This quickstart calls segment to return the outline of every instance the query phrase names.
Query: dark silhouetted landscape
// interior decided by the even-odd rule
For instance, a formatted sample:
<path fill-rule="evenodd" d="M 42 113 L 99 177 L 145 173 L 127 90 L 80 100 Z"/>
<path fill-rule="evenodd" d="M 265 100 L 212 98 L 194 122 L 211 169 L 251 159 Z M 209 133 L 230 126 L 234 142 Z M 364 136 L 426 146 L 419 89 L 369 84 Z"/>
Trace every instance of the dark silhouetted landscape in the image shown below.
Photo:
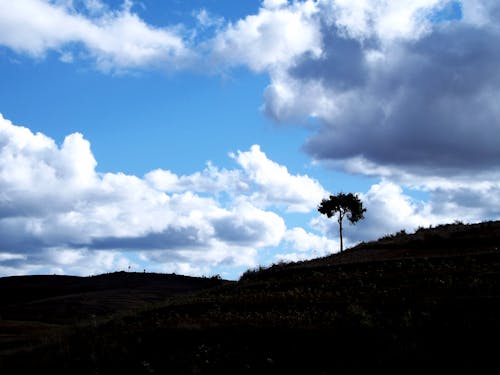
<path fill-rule="evenodd" d="M 500 325 L 500 221 L 467 225 L 458 223 L 431 228 L 422 228 L 411 234 L 403 232 L 385 236 L 377 241 L 361 244 L 342 253 L 303 262 L 274 265 L 245 272 L 238 282 L 222 280 L 217 277 L 198 278 L 175 275 L 121 272 L 89 277 L 59 276 L 24 276 L 0 278 L 0 370 L 2 374 L 40 373 L 61 374 L 259 374 L 267 373 L 348 374 L 364 372 L 418 374 L 429 371 L 479 373 L 496 363 Z"/>

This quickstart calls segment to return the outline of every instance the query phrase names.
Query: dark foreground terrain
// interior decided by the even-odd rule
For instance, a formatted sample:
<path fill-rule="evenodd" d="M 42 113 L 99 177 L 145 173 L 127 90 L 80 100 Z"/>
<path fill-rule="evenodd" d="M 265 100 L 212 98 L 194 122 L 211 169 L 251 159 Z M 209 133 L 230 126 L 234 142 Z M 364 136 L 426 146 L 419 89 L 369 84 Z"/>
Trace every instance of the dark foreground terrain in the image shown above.
<path fill-rule="evenodd" d="M 496 370 L 500 332 L 500 221 L 470 225 L 456 224 L 421 230 L 409 235 L 402 233 L 357 246 L 340 254 L 305 262 L 279 265 L 245 273 L 239 283 L 227 282 L 214 278 L 184 278 L 180 276 L 122 273 L 86 278 L 39 276 L 0 279 L 1 304 L 0 311 L 0 370 L 2 374 L 40 373 L 59 374 L 247 374 L 278 373 L 324 374 L 379 373 L 418 374 L 430 371 L 484 373 L 492 366 Z"/>

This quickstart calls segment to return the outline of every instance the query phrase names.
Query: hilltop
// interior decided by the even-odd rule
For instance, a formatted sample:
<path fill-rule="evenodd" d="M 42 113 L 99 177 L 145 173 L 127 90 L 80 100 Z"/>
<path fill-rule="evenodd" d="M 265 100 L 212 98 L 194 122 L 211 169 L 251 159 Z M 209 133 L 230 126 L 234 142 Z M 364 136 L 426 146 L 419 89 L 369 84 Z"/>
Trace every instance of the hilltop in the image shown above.
<path fill-rule="evenodd" d="M 303 262 L 284 264 L 248 271 L 238 283 L 206 278 L 203 287 L 174 294 L 166 293 L 163 298 L 119 313 L 73 325 L 64 320 L 49 323 L 60 329 L 52 338 L 36 345 L 29 351 L 19 351 L 0 357 L 4 368 L 18 373 L 46 369 L 53 373 L 92 374 L 141 374 L 158 373 L 191 374 L 288 373 L 333 374 L 358 373 L 362 371 L 398 373 L 420 373 L 426 371 L 480 371 L 495 363 L 497 348 L 496 342 L 500 329 L 500 221 L 472 225 L 454 224 L 419 230 L 411 235 L 401 232 L 373 242 L 363 243 L 342 253 Z M 28 328 L 34 321 L 24 321 Z M 51 306 L 57 310 L 58 301 Z"/>
<path fill-rule="evenodd" d="M 430 258 L 464 256 L 468 254 L 476 254 L 500 250 L 500 221 L 492 221 L 474 224 L 457 223 L 440 225 L 436 227 L 420 228 L 414 233 L 407 233 L 403 230 L 397 233 L 385 236 L 375 241 L 361 243 L 341 253 L 337 253 L 327 256 L 310 260 L 276 265 L 268 269 L 260 268 L 258 273 L 260 278 L 266 273 L 281 269 L 313 268 L 317 267 L 359 263 L 378 262 L 399 259 L 425 259 Z M 243 278 L 254 273 L 250 269 Z"/>
<path fill-rule="evenodd" d="M 4 277 L 0 279 L 0 369 L 3 360 L 54 338 L 67 334 L 68 330 L 76 326 L 94 325 L 116 314 L 125 314 L 165 300 L 170 297 L 190 293 L 230 282 L 215 278 L 201 278 L 170 274 L 124 272 L 123 271 L 88 277 L 53 275 L 37 275 Z"/>
<path fill-rule="evenodd" d="M 105 316 L 120 311 L 141 308 L 144 304 L 159 302 L 170 296 L 188 293 L 231 282 L 221 280 L 217 277 L 209 278 L 202 278 L 171 274 L 125 272 L 117 272 L 87 277 L 52 275 L 17 276 L 0 278 L 0 293 L 2 297 L 0 303 L 0 315 L 4 320 L 33 321 L 60 324 L 70 324 L 86 320 L 92 316 Z"/>

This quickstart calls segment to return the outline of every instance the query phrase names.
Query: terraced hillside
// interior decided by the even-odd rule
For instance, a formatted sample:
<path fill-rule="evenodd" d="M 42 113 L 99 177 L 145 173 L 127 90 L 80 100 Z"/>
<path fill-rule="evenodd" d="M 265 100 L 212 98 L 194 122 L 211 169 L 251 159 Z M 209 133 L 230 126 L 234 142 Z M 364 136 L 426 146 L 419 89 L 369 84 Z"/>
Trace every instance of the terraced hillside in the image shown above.
<path fill-rule="evenodd" d="M 287 373 L 336 374 L 358 373 L 362 371 L 417 374 L 426 371 L 467 371 L 477 373 L 496 363 L 500 323 L 500 221 L 470 225 L 457 224 L 422 230 L 410 235 L 401 233 L 373 242 L 360 245 L 343 253 L 306 262 L 276 265 L 269 268 L 247 272 L 238 283 L 221 284 L 212 288 L 168 298 L 157 304 L 97 322 L 77 326 L 31 351 L 5 357 L 4 369 L 28 372 L 34 369 L 50 369 L 51 373 L 102 374 L 145 374 L 158 373 L 191 374 Z"/>

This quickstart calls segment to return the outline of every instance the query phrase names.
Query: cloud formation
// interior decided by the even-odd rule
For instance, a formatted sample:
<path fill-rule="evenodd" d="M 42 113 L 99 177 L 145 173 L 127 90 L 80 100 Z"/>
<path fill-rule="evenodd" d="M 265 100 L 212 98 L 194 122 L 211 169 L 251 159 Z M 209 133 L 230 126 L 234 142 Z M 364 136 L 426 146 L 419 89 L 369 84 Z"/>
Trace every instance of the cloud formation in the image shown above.
<path fill-rule="evenodd" d="M 151 26 L 131 10 L 131 1 L 125 1 L 120 9 L 112 9 L 100 0 L 70 1 L 0 0 L 0 45 L 38 59 L 54 51 L 64 63 L 90 59 L 103 71 L 116 72 L 153 67 L 190 68 L 197 53 L 208 62 L 224 69 L 242 65 L 256 72 L 269 74 L 270 82 L 264 93 L 263 111 L 277 122 L 314 123 L 303 149 L 317 160 L 338 169 L 383 178 L 365 192 L 359 192 L 368 210 L 365 220 L 346 230 L 348 243 L 375 238 L 382 234 L 460 219 L 469 222 L 500 217 L 499 149 L 500 49 L 500 7 L 495 0 L 462 0 L 455 15 L 450 13 L 458 2 L 449 0 L 381 1 L 309 0 L 305 1 L 265 0 L 257 12 L 231 24 L 205 10 L 196 14 L 199 28 L 211 31 L 186 40 L 179 28 Z M 323 254 L 336 247 L 336 224 L 318 217 L 310 221 L 313 233 L 297 227 L 287 227 L 284 217 L 287 213 L 313 213 L 319 201 L 328 194 L 318 181 L 308 176 L 293 174 L 284 166 L 268 158 L 258 145 L 230 154 L 236 165 L 234 169 L 221 169 L 209 163 L 204 170 L 188 175 L 178 175 L 168 169 L 157 169 L 141 177 L 117 173 L 98 173 L 89 142 L 79 133 L 69 135 L 60 146 L 47 136 L 13 124 L 0 117 L 0 273 L 29 272 L 48 265 L 56 272 L 84 273 L 88 270 L 113 270 L 131 263 L 127 253 L 162 266 L 162 270 L 203 274 L 217 265 L 254 265 L 260 249 L 281 245 L 277 259 L 300 259 Z M 404 188 L 423 190 L 427 196 L 425 203 L 409 197 Z"/>
<path fill-rule="evenodd" d="M 303 55 L 285 66 L 271 71 L 271 83 L 265 93 L 265 112 L 278 121 L 314 117 L 320 122 L 319 129 L 305 144 L 304 149 L 316 159 L 333 162 L 353 172 L 374 175 L 382 168 L 397 175 L 403 171 L 417 175 L 453 176 L 496 169 L 500 151 L 497 140 L 500 135 L 498 101 L 500 97 L 500 77 L 497 67 L 500 57 L 500 34 L 493 20 L 498 14 L 498 6 L 490 2 L 478 2 L 481 6 L 474 7 L 470 1 L 463 4 L 463 19 L 431 21 L 451 2 L 426 0 L 409 3 L 395 2 L 345 2 L 337 0 L 319 2 L 315 5 L 323 9 L 317 22 L 321 24 L 322 52 L 320 56 Z"/>
<path fill-rule="evenodd" d="M 321 55 L 321 38 L 319 26 L 315 20 L 318 9 L 314 1 L 309 0 L 290 4 L 286 1 L 264 1 L 257 15 L 250 15 L 240 20 L 234 24 L 230 24 L 220 31 L 208 45 L 214 58 L 223 65 L 230 65 L 243 64 L 258 72 L 286 66 L 296 58 L 305 54 L 316 56 Z"/>
<path fill-rule="evenodd" d="M 378 175 L 382 169 L 385 177 L 411 173 L 418 176 L 441 175 L 453 176 L 495 169 L 500 151 L 495 142 L 499 135 L 498 106 L 500 75 L 496 67 L 500 58 L 500 34 L 496 26 L 500 12 L 496 2 L 487 0 L 476 1 L 422 0 L 408 2 L 327 0 L 290 2 L 282 0 L 263 1 L 258 12 L 230 24 L 204 9 L 195 14 L 200 29 L 209 27 L 213 30 L 192 41 L 187 35 L 200 30 L 191 30 L 183 35 L 178 27 L 159 27 L 148 24 L 132 11 L 132 2 L 124 1 L 121 7 L 113 9 L 99 0 L 80 1 L 78 8 L 73 1 L 18 0 L 14 1 L 0 0 L 0 44 L 18 52 L 39 58 L 51 51 L 58 53 L 62 61 L 72 62 L 83 57 L 94 61 L 99 69 L 112 72 L 149 67 L 174 68 L 194 67 L 197 54 L 204 55 L 213 67 L 243 65 L 257 72 L 268 72 L 271 81 L 264 94 L 264 112 L 279 122 L 316 119 L 320 126 L 303 147 L 313 157 L 355 173 Z M 446 11 L 458 7 L 458 14 L 450 16 Z"/>
<path fill-rule="evenodd" d="M 0 116 L 0 274 L 32 273 L 38 270 L 62 273 L 85 274 L 137 267 L 137 261 L 149 263 L 154 270 L 198 274 L 206 274 L 216 267 L 250 267 L 256 265 L 261 249 L 275 249 L 275 260 L 298 260 L 325 255 L 338 249 L 336 222 L 319 216 L 316 210 L 318 202 L 328 194 L 318 181 L 306 175 L 293 174 L 284 166 L 270 160 L 257 144 L 248 150 L 230 154 L 235 163 L 235 169 L 220 169 L 209 163 L 203 171 L 180 177 L 169 170 L 155 169 L 142 178 L 121 173 L 96 173 L 97 164 L 88 141 L 79 133 L 68 135 L 60 146 L 42 133 L 33 134 L 28 128 L 17 126 Z M 483 182 L 475 185 L 451 184 L 445 188 L 439 183 L 430 191 L 428 201 L 423 202 L 410 198 L 401 186 L 385 179 L 359 195 L 368 211 L 364 220 L 354 227 L 345 227 L 346 243 L 350 245 L 404 229 L 411 230 L 424 226 L 457 220 L 474 221 L 484 218 L 500 216 L 500 203 L 494 198 L 500 196 L 500 184 Z M 312 215 L 310 228 L 288 227 L 285 216 L 290 212 Z"/>
<path fill-rule="evenodd" d="M 19 53 L 23 53 L 38 58 L 42 57 L 50 51 L 59 52 L 62 61 L 71 62 L 75 56 L 85 56 L 94 60 L 98 68 L 105 71 L 117 71 L 152 66 L 161 66 L 173 68 L 179 65 L 184 65 L 191 56 L 191 52 L 178 32 L 171 28 L 159 28 L 148 24 L 131 11 L 131 2 L 126 1 L 119 10 L 111 10 L 100 1 L 84 1 L 84 11 L 77 12 L 73 6 L 73 2 L 52 2 L 41 0 L 0 0 L 0 44 L 10 48 Z M 83 45 L 83 51 L 74 47 Z"/>
<path fill-rule="evenodd" d="M 189 190 L 213 194 L 222 193 L 228 194 L 235 198 L 244 196 L 244 200 L 262 208 L 276 207 L 283 208 L 288 212 L 300 212 L 305 213 L 315 209 L 316 203 L 328 194 L 318 181 L 306 175 L 294 175 L 289 172 L 286 166 L 281 165 L 269 159 L 265 153 L 261 150 L 259 145 L 253 145 L 249 151 L 239 151 L 235 153 L 230 153 L 230 157 L 236 161 L 240 168 L 231 170 L 215 168 L 210 162 L 202 172 L 197 172 L 191 175 L 179 176 L 168 170 L 157 169 L 145 175 L 145 179 L 158 189 L 167 192 L 175 192 Z"/>
<path fill-rule="evenodd" d="M 318 202 L 328 194 L 317 180 L 313 179 L 306 175 L 294 175 L 290 174 L 287 168 L 273 161 L 268 159 L 265 153 L 261 151 L 259 145 L 253 145 L 249 151 L 230 155 L 238 162 L 245 174 L 245 178 L 253 192 L 250 198 L 255 204 L 266 207 L 274 205 L 284 206 L 288 212 L 309 212 L 315 209 Z"/>
<path fill-rule="evenodd" d="M 339 241 L 336 239 L 329 238 L 324 235 L 318 235 L 307 231 L 300 227 L 296 227 L 287 231 L 284 240 L 283 239 L 285 252 L 281 252 L 275 255 L 276 261 L 294 262 L 327 255 L 339 251 Z M 328 225 L 331 223 L 325 223 Z"/>
<path fill-rule="evenodd" d="M 57 270 L 83 270 L 86 263 L 90 269 L 99 268 L 93 263 L 103 261 L 101 270 L 124 265 L 127 261 L 127 253 L 135 253 L 138 257 L 159 263 L 170 270 L 175 263 L 184 269 L 205 270 L 223 264 L 230 266 L 251 266 L 255 264 L 259 249 L 279 246 L 287 229 L 284 219 L 272 209 L 305 212 L 313 212 L 317 199 L 325 192 L 320 184 L 308 176 L 290 174 L 286 168 L 271 160 L 255 145 L 250 150 L 231 155 L 238 167 L 231 170 L 219 169 L 209 163 L 206 169 L 188 176 L 178 176 L 169 170 L 154 170 L 142 178 L 121 173 L 97 173 L 95 169 L 97 164 L 88 141 L 79 133 L 68 135 L 59 147 L 51 138 L 40 133 L 34 134 L 27 128 L 15 125 L 0 116 L 0 253 L 0 272 L 16 268 L 23 272 L 45 265 Z"/>
<path fill-rule="evenodd" d="M 306 150 L 318 159 L 346 159 L 357 157 L 379 165 L 401 167 L 419 174 L 457 174 L 484 169 L 496 168 L 499 155 L 496 139 L 500 136 L 498 123 L 499 113 L 498 105 L 500 76 L 496 67 L 500 57 L 498 43 L 490 43 L 499 38 L 490 30 L 474 30 L 470 26 L 447 25 L 411 45 L 369 64 L 366 81 L 361 87 L 350 87 L 341 100 L 339 111 L 326 118 L 321 131 L 307 142 Z"/>

